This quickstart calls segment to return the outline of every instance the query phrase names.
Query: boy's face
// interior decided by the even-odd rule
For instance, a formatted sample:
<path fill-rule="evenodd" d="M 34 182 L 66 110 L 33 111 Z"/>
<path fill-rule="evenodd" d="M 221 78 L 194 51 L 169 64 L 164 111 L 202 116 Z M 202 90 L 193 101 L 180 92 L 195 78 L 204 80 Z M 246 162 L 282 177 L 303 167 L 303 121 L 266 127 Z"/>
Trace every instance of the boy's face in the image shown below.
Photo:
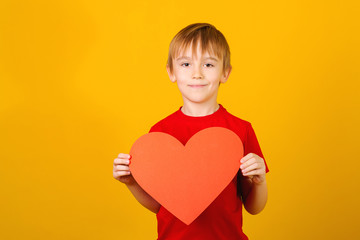
<path fill-rule="evenodd" d="M 223 59 L 220 59 L 206 52 L 202 55 L 199 43 L 197 46 L 197 58 L 192 53 L 192 47 L 191 45 L 183 52 L 173 60 L 173 71 L 171 74 L 168 65 L 167 68 L 168 74 L 172 82 L 177 82 L 178 87 L 182 95 L 184 102 L 201 103 L 216 103 L 217 96 L 219 85 L 219 83 L 225 83 L 227 80 L 231 71 L 231 67 L 227 71 L 223 71 Z"/>

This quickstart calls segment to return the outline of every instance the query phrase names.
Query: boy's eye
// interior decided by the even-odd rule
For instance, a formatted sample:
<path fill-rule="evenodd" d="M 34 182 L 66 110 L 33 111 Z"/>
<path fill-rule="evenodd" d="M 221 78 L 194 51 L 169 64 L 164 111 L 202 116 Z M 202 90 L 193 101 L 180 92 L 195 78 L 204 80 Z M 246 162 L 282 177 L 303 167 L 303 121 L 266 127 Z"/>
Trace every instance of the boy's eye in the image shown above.
<path fill-rule="evenodd" d="M 212 67 L 214 67 L 214 65 L 209 63 L 205 64 L 204 64 L 207 68 Z M 181 66 L 183 66 L 187 67 L 191 64 L 189 63 L 182 63 Z"/>

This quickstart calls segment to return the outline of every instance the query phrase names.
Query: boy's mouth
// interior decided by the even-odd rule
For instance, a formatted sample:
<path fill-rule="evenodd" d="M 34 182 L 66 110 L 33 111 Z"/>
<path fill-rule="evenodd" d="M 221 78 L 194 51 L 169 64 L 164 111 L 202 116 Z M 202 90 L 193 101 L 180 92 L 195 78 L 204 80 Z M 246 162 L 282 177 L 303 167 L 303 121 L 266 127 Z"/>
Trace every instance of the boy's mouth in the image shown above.
<path fill-rule="evenodd" d="M 207 85 L 205 84 L 190 84 L 192 85 L 187 85 L 194 88 L 199 88 L 204 87 Z"/>

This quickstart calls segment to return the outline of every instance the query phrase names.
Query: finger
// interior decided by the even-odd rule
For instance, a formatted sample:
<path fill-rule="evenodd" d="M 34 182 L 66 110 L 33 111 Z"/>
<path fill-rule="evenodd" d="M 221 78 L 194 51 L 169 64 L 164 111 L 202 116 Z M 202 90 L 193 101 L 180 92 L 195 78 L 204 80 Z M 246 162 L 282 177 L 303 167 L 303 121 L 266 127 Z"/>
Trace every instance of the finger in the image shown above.
<path fill-rule="evenodd" d="M 254 163 L 249 166 L 243 169 L 242 168 L 242 173 L 246 173 L 251 171 L 257 169 L 261 168 L 260 164 L 256 163 Z"/>
<path fill-rule="evenodd" d="M 117 171 L 113 173 L 113 176 L 116 178 L 123 176 L 127 176 L 131 174 L 130 171 Z"/>
<path fill-rule="evenodd" d="M 128 165 L 130 164 L 130 160 L 129 159 L 117 158 L 114 160 L 114 166 L 117 165 L 121 164 L 122 165 Z"/>
<path fill-rule="evenodd" d="M 257 161 L 256 160 L 255 158 L 250 158 L 252 159 L 248 159 L 241 164 L 240 167 L 242 169 L 244 169 L 253 164 Z"/>
<path fill-rule="evenodd" d="M 240 162 L 243 163 L 249 160 L 250 159 L 255 157 L 257 155 L 253 153 L 250 153 L 248 154 L 241 159 Z"/>
<path fill-rule="evenodd" d="M 116 165 L 115 167 L 115 171 L 128 171 L 131 169 L 127 166 L 123 165 Z"/>
<path fill-rule="evenodd" d="M 257 169 L 250 171 L 251 172 L 243 173 L 243 176 L 250 176 L 261 175 L 265 174 L 265 171 L 262 169 Z"/>
<path fill-rule="evenodd" d="M 121 158 L 130 159 L 131 156 L 129 154 L 121 153 L 118 155 L 118 158 Z"/>
<path fill-rule="evenodd" d="M 131 175 L 131 173 L 129 172 L 118 172 L 114 173 L 114 178 L 118 179 L 118 180 L 123 177 L 125 177 Z"/>

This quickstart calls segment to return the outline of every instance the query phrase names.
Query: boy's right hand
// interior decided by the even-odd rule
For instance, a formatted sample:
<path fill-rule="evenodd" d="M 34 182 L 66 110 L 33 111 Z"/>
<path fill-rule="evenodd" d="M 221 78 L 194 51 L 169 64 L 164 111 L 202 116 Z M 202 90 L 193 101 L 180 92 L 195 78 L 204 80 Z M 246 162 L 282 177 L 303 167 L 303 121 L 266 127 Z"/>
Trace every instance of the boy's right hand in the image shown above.
<path fill-rule="evenodd" d="M 132 184 L 136 181 L 135 180 L 131 174 L 129 167 L 129 165 L 131 162 L 131 156 L 128 154 L 120 153 L 116 159 L 114 160 L 113 169 L 113 174 L 114 178 L 125 184 Z"/>

